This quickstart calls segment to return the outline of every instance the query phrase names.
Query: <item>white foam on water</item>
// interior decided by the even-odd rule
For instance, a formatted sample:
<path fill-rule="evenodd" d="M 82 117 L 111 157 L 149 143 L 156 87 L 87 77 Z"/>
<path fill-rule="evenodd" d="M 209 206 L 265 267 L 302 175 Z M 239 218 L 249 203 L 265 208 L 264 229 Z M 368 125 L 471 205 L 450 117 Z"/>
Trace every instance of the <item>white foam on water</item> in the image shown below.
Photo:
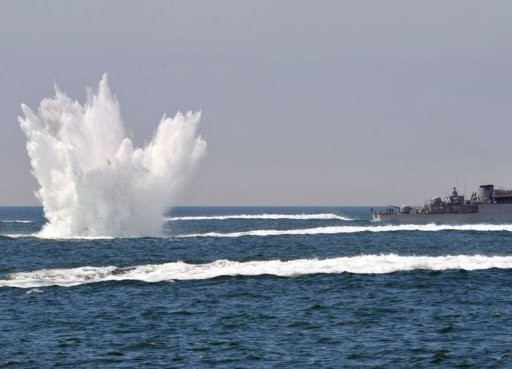
<path fill-rule="evenodd" d="M 244 219 L 279 220 L 330 220 L 351 221 L 354 219 L 330 213 L 323 213 L 321 214 L 243 214 L 223 215 L 201 216 L 193 216 L 169 217 L 164 219 L 168 221 L 189 221 L 212 220 L 221 220 Z"/>
<path fill-rule="evenodd" d="M 163 116 L 150 142 L 143 147 L 135 148 L 122 120 L 118 102 L 109 89 L 106 75 L 103 75 L 96 93 L 88 89 L 88 98 L 85 104 L 78 103 L 56 88 L 56 97 L 42 100 L 36 114 L 27 105 L 22 105 L 24 117 L 19 117 L 21 127 L 27 138 L 27 148 L 34 174 L 40 187 L 36 194 L 43 206 L 47 222 L 39 233 L 43 238 L 54 238 L 112 236 L 117 237 L 156 236 L 161 234 L 162 215 L 172 204 L 179 189 L 187 178 L 206 149 L 206 144 L 197 133 L 200 117 L 200 112 L 177 113 L 173 118 Z"/>
<path fill-rule="evenodd" d="M 112 236 L 74 236 L 72 237 L 61 237 L 63 238 L 55 237 L 48 238 L 57 241 L 60 240 L 67 240 L 65 241 L 74 240 L 111 240 L 116 238 Z M 35 233 L 16 233 L 18 234 L 10 233 L 0 234 L 0 236 L 14 239 L 19 238 L 30 238 L 45 239 L 49 239 L 43 235 L 39 232 Z"/>
<path fill-rule="evenodd" d="M 32 223 L 35 221 L 27 220 L 0 220 L 0 223 L 22 223 L 29 224 L 27 223 Z"/>
<path fill-rule="evenodd" d="M 435 232 L 448 231 L 471 232 L 512 232 L 512 225 L 508 224 L 484 224 L 462 225 L 442 225 L 429 224 L 425 225 L 393 225 L 371 226 L 337 226 L 321 227 L 301 229 L 286 229 L 282 230 L 274 229 L 269 229 L 242 231 L 236 232 L 208 232 L 202 233 L 184 234 L 172 236 L 172 238 L 190 238 L 201 237 L 224 238 L 251 237 L 283 236 L 294 235 L 311 235 L 334 234 L 345 234 L 369 232 L 370 233 L 393 232 Z M 0 235 L 5 237 L 16 238 L 30 237 L 44 239 L 56 239 L 69 240 L 67 239 L 87 240 L 108 239 L 121 238 L 114 236 L 74 236 L 64 237 L 52 236 L 48 237 L 45 233 L 28 233 L 14 234 L 8 233 Z M 159 234 L 153 237 L 167 237 Z M 134 236 L 128 236 L 133 238 Z"/>
<path fill-rule="evenodd" d="M 50 286 L 73 286 L 98 282 L 131 280 L 149 282 L 156 282 L 182 280 L 201 280 L 224 276 L 247 276 L 270 275 L 284 277 L 294 277 L 315 274 L 336 274 L 343 273 L 366 274 L 383 274 L 403 271 L 426 270 L 440 271 L 454 269 L 460 269 L 469 271 L 495 268 L 504 269 L 512 269 L 512 256 L 455 255 L 441 256 L 404 256 L 393 254 L 383 255 L 364 255 L 333 258 L 320 260 L 316 259 L 302 259 L 287 261 L 276 260 L 239 262 L 238 261 L 220 260 L 204 264 L 191 264 L 180 262 L 119 268 L 114 266 L 100 267 L 87 266 L 68 269 L 46 269 L 28 272 L 13 273 L 0 278 L 0 287 L 36 288 Z"/>
<path fill-rule="evenodd" d="M 0 236 L 4 237 L 13 238 L 13 239 L 18 238 L 27 238 L 36 237 L 36 234 L 30 233 L 20 233 L 16 234 L 10 233 L 6 233 L 8 234 L 0 234 Z"/>
<path fill-rule="evenodd" d="M 33 288 L 26 292 L 26 294 L 42 293 L 45 292 L 41 290 L 36 288 Z"/>
<path fill-rule="evenodd" d="M 221 237 L 232 238 L 250 236 L 262 237 L 269 236 L 294 235 L 340 234 L 370 232 L 396 232 L 411 231 L 428 232 L 451 231 L 468 231 L 491 232 L 512 232 L 512 224 L 478 224 L 456 225 L 438 225 L 434 224 L 418 225 L 403 225 L 355 226 L 336 226 L 281 230 L 272 229 L 243 231 L 237 232 L 210 232 L 179 235 L 175 237 Z"/>

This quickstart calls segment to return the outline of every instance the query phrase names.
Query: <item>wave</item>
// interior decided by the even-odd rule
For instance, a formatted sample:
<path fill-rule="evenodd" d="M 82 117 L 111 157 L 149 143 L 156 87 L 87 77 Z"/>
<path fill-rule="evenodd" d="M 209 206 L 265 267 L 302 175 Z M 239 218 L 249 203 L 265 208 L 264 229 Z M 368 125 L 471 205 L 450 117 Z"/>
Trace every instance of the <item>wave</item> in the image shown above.
<path fill-rule="evenodd" d="M 75 240 L 110 240 L 115 239 L 115 237 L 109 236 L 86 236 L 64 237 L 51 236 L 49 237 L 43 235 L 39 232 L 34 233 L 18 233 L 16 234 L 12 233 L 0 234 L 0 237 L 11 238 L 9 239 L 28 238 L 33 238 L 45 240 Z"/>
<path fill-rule="evenodd" d="M 37 236 L 37 234 L 29 233 L 21 233 L 17 234 L 10 233 L 6 234 L 0 234 L 1 237 L 10 238 L 10 239 L 25 238 L 36 238 Z"/>
<path fill-rule="evenodd" d="M 164 264 L 144 265 L 129 267 L 117 267 L 113 266 L 101 267 L 86 266 L 68 269 L 46 269 L 28 272 L 22 272 L 9 274 L 0 279 L 0 287 L 34 288 L 52 286 L 74 286 L 98 282 L 131 280 L 147 282 L 155 282 L 185 280 L 202 280 L 225 276 L 247 276 L 270 275 L 282 277 L 295 277 L 304 275 L 349 273 L 358 274 L 384 274 L 403 271 L 426 270 L 440 271 L 454 269 L 460 269 L 469 271 L 495 268 L 504 269 L 512 269 L 512 256 L 455 255 L 451 256 L 404 256 L 393 254 L 383 255 L 364 255 L 323 259 L 301 259 L 286 261 L 277 260 L 240 262 L 227 260 L 219 260 L 204 264 L 190 264 L 178 261 Z"/>
<path fill-rule="evenodd" d="M 179 235 L 175 237 L 224 237 L 231 238 L 249 236 L 257 236 L 261 237 L 268 236 L 295 235 L 343 234 L 348 233 L 375 232 L 394 232 L 413 231 L 426 232 L 449 231 L 467 231 L 490 232 L 512 232 L 512 224 L 477 224 L 455 225 L 438 225 L 434 224 L 418 225 L 406 224 L 404 225 L 359 226 L 339 226 L 319 227 L 303 229 L 293 229 L 283 230 L 271 229 L 221 233 L 217 232 L 212 232 L 189 234 Z"/>
<path fill-rule="evenodd" d="M 287 219 L 290 220 L 331 220 L 352 221 L 354 219 L 330 213 L 312 214 L 268 214 L 249 214 L 227 215 L 201 216 L 193 216 L 169 217 L 164 219 L 168 221 L 185 221 L 208 220 L 220 220 L 243 219 L 252 219 L 275 220 Z"/>
<path fill-rule="evenodd" d="M 30 223 L 34 223 L 34 221 L 28 220 L 0 220 L 0 223 L 26 223 L 26 224 Z"/>
<path fill-rule="evenodd" d="M 473 232 L 512 232 L 512 224 L 477 224 L 455 225 L 438 225 L 434 224 L 418 225 L 409 225 L 404 225 L 357 226 L 338 226 L 320 227 L 300 229 L 261 229 L 233 232 L 208 232 L 202 233 L 184 234 L 169 236 L 163 235 L 159 237 L 184 238 L 214 237 L 221 238 L 256 237 L 299 235 L 347 234 L 355 233 L 406 232 L 431 232 L 450 231 Z M 118 238 L 111 236 L 85 236 L 63 237 L 49 237 L 38 232 L 36 233 L 0 234 L 0 237 L 15 238 L 31 238 L 61 240 L 109 240 Z"/>

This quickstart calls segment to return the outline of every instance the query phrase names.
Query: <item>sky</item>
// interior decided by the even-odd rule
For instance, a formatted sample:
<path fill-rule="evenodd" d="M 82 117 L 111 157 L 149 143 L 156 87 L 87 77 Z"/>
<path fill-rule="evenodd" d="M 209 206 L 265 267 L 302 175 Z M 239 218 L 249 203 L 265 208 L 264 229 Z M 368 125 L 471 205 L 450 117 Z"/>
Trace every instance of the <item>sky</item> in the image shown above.
<path fill-rule="evenodd" d="M 352 205 L 421 204 L 430 197 L 448 193 L 455 184 L 468 195 L 480 184 L 491 183 L 512 188 L 511 152 L 512 118 L 512 1 L 487 2 L 466 0 L 314 1 L 281 0 L 235 1 L 119 1 L 11 1 L 1 2 L 0 21 L 0 205 L 39 205 L 33 193 L 39 187 L 32 175 L 23 135 L 17 120 L 22 102 L 36 109 L 41 99 L 54 95 L 54 82 L 72 97 L 84 102 L 86 86 L 96 87 L 103 73 L 108 73 L 110 85 L 119 100 L 123 118 L 137 145 L 148 143 L 163 113 L 173 116 L 176 111 L 202 110 L 200 133 L 208 143 L 207 154 L 179 198 L 178 205 Z"/>

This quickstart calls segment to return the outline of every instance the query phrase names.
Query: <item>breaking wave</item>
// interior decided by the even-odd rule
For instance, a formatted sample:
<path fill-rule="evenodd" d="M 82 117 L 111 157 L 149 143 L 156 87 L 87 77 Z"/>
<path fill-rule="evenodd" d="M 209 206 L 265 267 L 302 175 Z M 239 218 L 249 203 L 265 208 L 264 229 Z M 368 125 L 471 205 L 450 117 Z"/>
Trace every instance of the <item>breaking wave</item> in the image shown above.
<path fill-rule="evenodd" d="M 168 221 L 184 221 L 217 220 L 247 219 L 262 220 L 329 220 L 352 221 L 354 219 L 330 213 L 324 213 L 320 214 L 250 214 L 228 215 L 200 216 L 169 217 L 164 219 Z"/>
<path fill-rule="evenodd" d="M 33 233 L 15 233 L 17 234 L 12 233 L 9 233 L 5 234 L 0 234 L 1 237 L 10 238 L 10 239 L 25 238 L 37 238 L 37 234 Z"/>
<path fill-rule="evenodd" d="M 252 237 L 284 236 L 291 235 L 300 235 L 304 236 L 311 235 L 348 234 L 368 232 L 369 233 L 394 232 L 435 232 L 448 231 L 471 232 L 512 232 L 512 224 L 490 224 L 442 225 L 428 224 L 426 225 L 392 225 L 370 226 L 336 226 L 320 227 L 300 229 L 258 229 L 254 230 L 231 232 L 210 232 L 186 234 L 182 234 L 170 236 L 159 235 L 155 237 L 188 238 L 202 237 L 223 238 Z M 106 239 L 123 238 L 124 237 L 106 236 L 80 236 L 60 237 L 37 232 L 39 233 L 10 233 L 0 234 L 1 237 L 16 238 L 65 239 L 87 240 Z"/>
<path fill-rule="evenodd" d="M 34 223 L 34 221 L 28 220 L 0 220 L 0 223 L 23 223 L 25 224 Z"/>
<path fill-rule="evenodd" d="M 4 237 L 10 239 L 17 239 L 30 238 L 46 240 L 46 239 L 59 240 L 111 240 L 117 238 L 112 236 L 85 236 L 63 237 L 61 238 L 57 237 L 47 237 L 39 232 L 34 233 L 10 233 L 0 234 L 0 237 Z M 129 237 L 132 238 L 134 237 Z"/>
<path fill-rule="evenodd" d="M 242 231 L 238 232 L 228 232 L 224 233 L 218 232 L 212 232 L 189 234 L 180 235 L 176 237 L 223 237 L 230 238 L 250 236 L 262 237 L 269 236 L 294 235 L 340 234 L 368 232 L 394 232 L 413 231 L 426 232 L 449 231 L 468 231 L 491 232 L 512 232 L 512 224 L 488 224 L 454 225 L 442 225 L 428 224 L 426 225 L 393 225 L 371 226 L 339 226 L 319 227 L 303 229 L 297 229 L 279 230 L 275 229 Z"/>
<path fill-rule="evenodd" d="M 182 280 L 201 280 L 224 276 L 247 276 L 270 275 L 282 277 L 294 277 L 315 274 L 337 274 L 342 273 L 365 274 L 383 274 L 403 271 L 426 270 L 440 271 L 454 269 L 460 269 L 469 271 L 495 268 L 506 269 L 512 269 L 512 256 L 455 255 L 451 256 L 404 256 L 393 254 L 384 255 L 365 255 L 324 259 L 302 259 L 287 261 L 276 260 L 243 262 L 224 260 L 219 260 L 205 264 L 190 264 L 182 262 L 175 262 L 162 264 L 127 267 L 117 267 L 113 266 L 101 267 L 86 266 L 68 269 L 47 269 L 9 274 L 0 279 L 0 287 L 33 288 L 51 286 L 73 286 L 98 282 L 131 280 L 149 282 L 156 282 Z"/>

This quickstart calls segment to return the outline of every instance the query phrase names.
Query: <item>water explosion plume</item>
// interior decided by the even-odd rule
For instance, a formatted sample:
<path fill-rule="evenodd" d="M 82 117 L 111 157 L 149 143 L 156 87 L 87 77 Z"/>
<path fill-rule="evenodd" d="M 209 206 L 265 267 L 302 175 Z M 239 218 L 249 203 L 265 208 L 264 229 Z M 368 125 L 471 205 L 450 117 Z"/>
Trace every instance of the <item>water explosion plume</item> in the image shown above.
<path fill-rule="evenodd" d="M 83 105 L 71 99 L 57 88 L 55 98 L 43 99 L 36 115 L 27 105 L 21 105 L 25 117 L 18 117 L 21 127 L 27 137 L 27 149 L 33 170 L 40 187 L 35 196 L 41 201 L 48 222 L 38 236 L 53 238 L 109 236 L 119 237 L 150 236 L 160 235 L 163 212 L 172 204 L 177 192 L 205 151 L 206 143 L 197 133 L 201 112 L 176 113 L 175 118 L 163 117 L 150 142 L 142 148 L 136 148 L 128 137 L 120 112 L 118 101 L 108 88 L 107 75 L 103 75 L 96 93 L 89 89 L 87 102 Z"/>

